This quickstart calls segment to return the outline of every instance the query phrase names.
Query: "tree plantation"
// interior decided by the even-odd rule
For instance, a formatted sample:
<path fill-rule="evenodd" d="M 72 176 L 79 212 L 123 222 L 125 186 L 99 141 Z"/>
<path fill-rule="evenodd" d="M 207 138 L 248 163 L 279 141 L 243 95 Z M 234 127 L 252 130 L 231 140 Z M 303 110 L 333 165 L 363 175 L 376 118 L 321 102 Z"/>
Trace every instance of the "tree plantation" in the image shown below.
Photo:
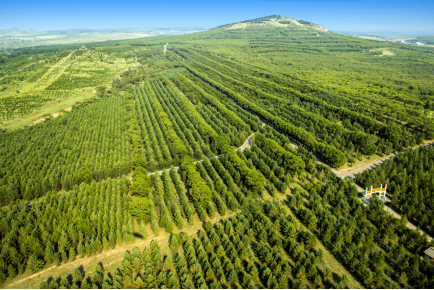
<path fill-rule="evenodd" d="M 70 45 L 34 49 L 20 49 L 0 54 L 0 121 L 6 124 L 0 134 L 0 284 L 4 288 L 77 289 L 168 288 L 174 289 L 271 288 L 313 289 L 318 288 L 434 288 L 434 269 L 424 257 L 424 250 L 434 246 L 433 172 L 433 146 L 422 146 L 434 139 L 433 109 L 434 97 L 433 51 L 426 48 L 368 41 L 335 34 L 311 22 L 276 16 L 245 21 L 187 35 L 92 43 L 85 52 Z M 360 188 L 388 184 L 388 205 L 403 216 L 399 218 L 390 215 L 382 201 L 373 196 L 367 205 L 362 202 Z M 73 108 L 30 127 L 32 114 L 56 102 L 61 110 L 72 103 Z M 381 56 L 371 51 L 388 48 L 394 56 Z M 371 163 L 392 154 L 397 154 L 373 169 Z M 341 178 L 347 170 L 358 174 L 354 180 Z M 7 125 L 19 119 L 29 123 L 15 127 Z M 420 227 L 415 230 L 407 226 L 408 220 Z"/>

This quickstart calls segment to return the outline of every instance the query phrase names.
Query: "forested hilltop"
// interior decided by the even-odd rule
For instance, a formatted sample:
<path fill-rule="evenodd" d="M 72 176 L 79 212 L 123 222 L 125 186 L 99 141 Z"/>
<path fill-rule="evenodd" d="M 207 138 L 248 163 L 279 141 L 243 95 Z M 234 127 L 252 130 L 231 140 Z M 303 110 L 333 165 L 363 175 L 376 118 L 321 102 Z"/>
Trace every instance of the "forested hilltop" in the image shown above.
<path fill-rule="evenodd" d="M 355 182 L 339 178 L 335 173 L 434 140 L 434 50 L 430 49 L 356 39 L 337 34 L 310 22 L 275 15 L 226 25 L 194 34 L 88 44 L 85 51 L 65 46 L 0 52 L 0 85 L 6 87 L 0 97 L 1 121 L 24 118 L 57 100 L 71 101 L 84 91 L 89 93 L 69 110 L 38 124 L 0 132 L 0 285 L 5 288 L 230 288 L 234 287 L 253 288 L 434 288 L 434 270 L 422 257 L 425 250 L 434 244 L 424 235 L 407 227 L 405 218 L 397 219 L 387 214 L 381 201 L 374 197 L 369 207 L 362 204 Z M 390 182 L 392 207 L 405 213 L 432 234 L 432 206 L 424 204 L 432 186 L 428 182 L 432 174 L 432 147 L 417 151 L 409 150 L 373 173 L 366 172 L 355 180 L 362 186 Z M 411 201 L 412 194 L 417 194 L 417 201 Z"/>

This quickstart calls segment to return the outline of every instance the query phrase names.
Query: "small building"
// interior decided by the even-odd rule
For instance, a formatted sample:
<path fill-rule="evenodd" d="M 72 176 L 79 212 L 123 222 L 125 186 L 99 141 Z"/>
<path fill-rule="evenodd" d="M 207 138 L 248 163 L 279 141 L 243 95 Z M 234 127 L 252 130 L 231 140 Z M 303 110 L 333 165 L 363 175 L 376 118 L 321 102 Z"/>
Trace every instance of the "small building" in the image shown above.
<path fill-rule="evenodd" d="M 428 248 L 424 253 L 425 255 L 425 259 L 429 262 L 432 267 L 434 267 L 434 247 L 432 247 Z"/>
<path fill-rule="evenodd" d="M 81 47 L 79 50 L 87 50 L 87 49 L 84 45 L 82 46 Z"/>

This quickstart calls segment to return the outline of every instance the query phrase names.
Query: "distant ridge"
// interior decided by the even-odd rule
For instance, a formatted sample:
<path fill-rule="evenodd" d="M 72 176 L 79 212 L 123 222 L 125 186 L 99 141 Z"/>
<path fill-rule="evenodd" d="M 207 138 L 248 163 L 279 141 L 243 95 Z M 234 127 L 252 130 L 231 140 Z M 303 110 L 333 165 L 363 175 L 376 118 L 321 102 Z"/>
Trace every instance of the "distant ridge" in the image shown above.
<path fill-rule="evenodd" d="M 271 16 L 266 16 L 254 19 L 237 22 L 216 27 L 217 28 L 235 29 L 242 28 L 252 25 L 272 25 L 284 27 L 292 25 L 293 26 L 306 27 L 325 32 L 328 32 L 329 30 L 317 24 L 308 21 L 302 20 L 298 20 L 294 18 L 285 17 L 278 15 L 269 15 Z"/>

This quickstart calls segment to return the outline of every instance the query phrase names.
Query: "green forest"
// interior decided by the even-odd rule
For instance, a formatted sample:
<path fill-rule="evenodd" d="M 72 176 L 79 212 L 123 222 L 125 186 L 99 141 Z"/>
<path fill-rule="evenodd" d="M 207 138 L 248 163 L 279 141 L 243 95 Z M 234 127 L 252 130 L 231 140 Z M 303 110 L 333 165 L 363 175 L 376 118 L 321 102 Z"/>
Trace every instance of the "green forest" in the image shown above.
<path fill-rule="evenodd" d="M 174 289 L 271 288 L 313 289 L 322 288 L 434 288 L 434 269 L 423 253 L 434 244 L 433 172 L 434 108 L 434 49 L 356 39 L 331 32 L 312 22 L 274 15 L 230 24 L 198 33 L 86 44 L 87 50 L 79 50 L 72 45 L 0 51 L 0 122 L 5 124 L 0 133 L 0 288 L 77 289 L 168 288 Z M 89 95 L 65 110 L 36 124 L 31 119 L 23 126 L 8 126 L 9 122 L 23 119 L 55 102 L 60 107 L 84 92 Z M 373 195 L 368 206 L 361 201 L 365 187 L 388 185 L 386 202 Z M 393 55 L 377 54 L 385 48 Z M 392 208 L 400 218 L 390 214 Z"/>

